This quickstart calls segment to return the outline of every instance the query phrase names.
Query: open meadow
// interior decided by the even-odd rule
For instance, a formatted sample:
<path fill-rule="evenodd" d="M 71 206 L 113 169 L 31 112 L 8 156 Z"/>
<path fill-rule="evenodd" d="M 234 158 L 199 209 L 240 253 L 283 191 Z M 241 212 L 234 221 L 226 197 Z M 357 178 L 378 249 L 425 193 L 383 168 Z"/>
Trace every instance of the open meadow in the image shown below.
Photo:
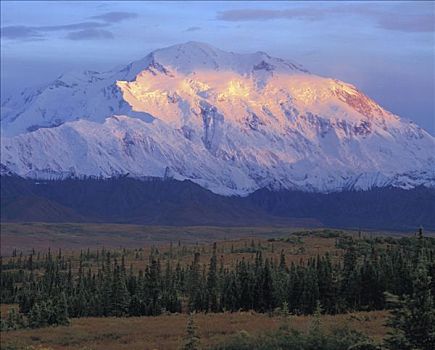
<path fill-rule="evenodd" d="M 9 256 L 15 248 L 26 253 L 33 249 L 38 250 L 45 250 L 49 247 L 54 250 L 61 248 L 65 250 L 71 250 L 107 248 L 139 248 L 148 246 L 181 242 L 182 244 L 203 243 L 248 238 L 276 238 L 286 236 L 294 232 L 303 231 L 303 228 L 279 226 L 261 227 L 237 227 L 201 226 L 153 226 L 126 224 L 52 223 L 26 223 L 2 222 L 0 226 L 1 232 L 1 256 Z M 362 234 L 367 237 L 379 235 L 413 235 L 415 232 L 386 231 L 378 230 L 365 230 Z M 344 230 L 343 232 L 356 235 L 359 230 Z"/>
<path fill-rule="evenodd" d="M 2 349 L 25 349 L 25 346 L 34 346 L 37 350 L 40 345 L 48 349 L 65 350 L 69 349 L 80 350 L 113 350 L 117 349 L 142 350 L 176 350 L 182 346 L 186 331 L 187 315 L 176 314 L 151 317 L 107 318 L 86 318 L 74 319 L 70 326 L 50 327 L 38 329 L 10 331 L 2 334 Z M 249 312 L 236 312 L 232 313 L 206 314 L 202 313 L 194 315 L 194 320 L 197 326 L 201 346 L 205 348 L 214 345 L 239 332 L 244 331 L 254 335 L 269 331 L 276 330 L 283 322 L 281 317 Z M 361 331 L 379 341 L 385 336 L 387 329 L 384 325 L 386 313 L 382 311 L 363 312 L 332 316 L 324 314 L 321 318 L 322 326 L 328 331 L 335 327 L 346 326 Z M 308 331 L 313 316 L 292 316 L 288 322 L 289 326 L 301 331 Z"/>

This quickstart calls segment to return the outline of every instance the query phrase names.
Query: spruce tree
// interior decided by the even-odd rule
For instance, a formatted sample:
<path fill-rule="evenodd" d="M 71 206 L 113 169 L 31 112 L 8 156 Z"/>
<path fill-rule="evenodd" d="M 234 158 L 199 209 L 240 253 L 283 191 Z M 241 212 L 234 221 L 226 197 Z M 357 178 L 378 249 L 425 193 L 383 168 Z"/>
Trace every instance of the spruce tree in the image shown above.
<path fill-rule="evenodd" d="M 19 329 L 25 327 L 25 322 L 22 315 L 14 308 L 12 308 L 8 311 L 8 315 L 6 321 L 6 329 L 11 330 Z"/>
<path fill-rule="evenodd" d="M 281 250 L 280 257 L 279 269 L 282 271 L 286 271 L 287 269 L 286 260 L 284 250 Z"/>
<path fill-rule="evenodd" d="M 151 315 L 160 315 L 162 307 L 161 306 L 161 287 L 160 289 L 161 282 L 160 269 L 159 264 L 159 260 L 153 259 L 150 266 L 149 271 L 147 278 L 147 282 L 149 293 L 149 303 L 150 311 Z"/>
<path fill-rule="evenodd" d="M 420 260 L 414 273 L 413 288 L 412 295 L 406 295 L 400 298 L 390 295 L 388 300 L 394 304 L 388 324 L 393 329 L 385 341 L 387 347 L 392 350 L 431 350 L 435 349 L 435 309 L 433 297 L 431 293 L 431 278 L 428 273 L 426 260 L 420 254 Z"/>
<path fill-rule="evenodd" d="M 37 328 L 42 326 L 44 325 L 44 321 L 42 317 L 41 306 L 37 303 L 35 303 L 32 307 L 29 313 L 28 321 L 29 327 L 33 328 Z"/>
<path fill-rule="evenodd" d="M 188 321 L 184 345 L 182 348 L 184 350 L 199 350 L 199 343 L 200 339 L 198 335 L 197 334 L 197 329 L 194 323 L 193 314 L 192 312 L 189 316 Z"/>
<path fill-rule="evenodd" d="M 64 292 L 62 292 L 57 303 L 56 308 L 56 312 L 57 324 L 60 325 L 67 325 L 69 324 L 68 313 L 68 309 L 67 300 Z"/>
<path fill-rule="evenodd" d="M 115 316 L 123 316 L 127 314 L 129 306 L 130 300 L 130 296 L 125 283 L 125 277 L 122 271 L 120 266 L 116 265 L 114 269 L 113 277 L 112 294 L 112 304 L 111 313 Z"/>
<path fill-rule="evenodd" d="M 216 243 L 213 243 L 213 249 L 212 256 L 210 260 L 209 270 L 207 277 L 207 283 L 208 309 L 213 312 L 218 312 L 218 287 L 217 264 L 216 247 Z"/>
<path fill-rule="evenodd" d="M 194 259 L 190 268 L 189 275 L 188 287 L 189 305 L 189 309 L 192 313 L 192 311 L 198 311 L 203 309 L 203 285 L 201 276 L 199 260 L 200 260 L 200 253 L 195 251 Z"/>
<path fill-rule="evenodd" d="M 103 261 L 101 274 L 100 289 L 101 308 L 104 316 L 110 316 L 112 309 L 111 301 L 112 297 L 112 276 L 111 267 L 110 252 L 107 252 L 105 261 Z"/>
<path fill-rule="evenodd" d="M 274 293 L 273 284 L 270 265 L 269 259 L 266 259 L 265 261 L 262 279 L 263 283 L 262 284 L 262 307 L 263 311 L 270 311 L 274 306 Z"/>

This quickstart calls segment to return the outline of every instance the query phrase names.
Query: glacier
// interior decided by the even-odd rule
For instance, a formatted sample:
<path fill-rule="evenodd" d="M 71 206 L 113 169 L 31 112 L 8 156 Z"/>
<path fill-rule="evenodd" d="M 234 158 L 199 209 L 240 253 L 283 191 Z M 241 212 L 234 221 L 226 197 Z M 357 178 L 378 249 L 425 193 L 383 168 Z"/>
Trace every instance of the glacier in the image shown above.
<path fill-rule="evenodd" d="M 338 80 L 313 74 L 295 62 L 272 57 L 265 53 L 239 54 L 223 51 L 203 43 L 189 42 L 154 51 L 140 60 L 107 72 L 88 71 L 64 74 L 46 86 L 26 90 L 1 102 L 1 172 L 37 179 L 93 176 L 97 177 L 130 176 L 135 178 L 158 177 L 192 181 L 216 193 L 226 195 L 246 195 L 260 188 L 329 192 L 353 189 L 358 190 L 389 186 L 412 188 L 419 186 L 435 187 L 435 138 L 413 122 L 403 119 L 384 109 L 354 86 Z"/>

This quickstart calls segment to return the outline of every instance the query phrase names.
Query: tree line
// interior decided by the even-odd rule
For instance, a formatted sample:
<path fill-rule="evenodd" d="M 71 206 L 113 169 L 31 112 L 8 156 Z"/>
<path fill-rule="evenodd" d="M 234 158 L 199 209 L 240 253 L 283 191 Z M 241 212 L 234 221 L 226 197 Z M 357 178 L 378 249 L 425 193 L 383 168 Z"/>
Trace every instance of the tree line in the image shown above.
<path fill-rule="evenodd" d="M 402 298 L 414 292 L 415 271 L 424 271 L 429 280 L 435 281 L 434 238 L 370 239 L 356 239 L 347 236 L 337 237 L 336 246 L 345 250 L 343 256 L 336 260 L 327 253 L 296 263 L 287 263 L 285 253 L 281 252 L 278 259 L 264 258 L 261 249 L 256 249 L 254 260 L 241 259 L 226 267 L 215 243 L 207 264 L 200 263 L 201 249 L 194 251 L 190 264 L 184 264 L 156 249 L 150 254 L 148 263 L 143 269 L 135 270 L 132 265 L 127 266 L 124 252 L 107 251 L 82 252 L 77 266 L 73 265 L 71 257 L 64 256 L 62 252 L 32 253 L 26 256 L 20 255 L 1 264 L 1 303 L 19 303 L 19 313 L 13 311 L 4 327 L 39 327 L 54 324 L 67 324 L 70 317 L 135 316 L 182 312 L 214 312 L 248 310 L 260 312 L 272 312 L 278 309 L 294 314 L 313 314 L 319 305 L 324 313 L 333 314 L 363 310 L 367 311 L 385 309 L 390 302 L 385 293 Z M 431 296 L 435 295 L 435 283 L 429 282 L 429 291 Z M 97 262 L 91 266 L 90 262 Z"/>
<path fill-rule="evenodd" d="M 290 327 L 288 322 L 290 315 L 286 310 L 281 310 L 281 325 L 277 330 L 259 335 L 252 335 L 245 331 L 240 332 L 234 336 L 230 336 L 211 348 L 215 350 L 253 350 L 292 350 L 297 349 L 306 350 L 435 350 L 435 310 L 434 297 L 432 293 L 433 281 L 427 270 L 427 262 L 424 256 L 419 255 L 416 267 L 412 274 L 412 293 L 399 296 L 386 292 L 385 296 L 390 306 L 391 311 L 386 324 L 390 329 L 386 337 L 380 342 L 376 342 L 360 331 L 343 326 L 334 327 L 330 332 L 326 333 L 321 325 L 321 312 L 320 303 L 318 302 L 309 330 L 305 332 L 301 332 Z M 188 320 L 183 350 L 201 350 L 200 339 L 191 314 Z"/>

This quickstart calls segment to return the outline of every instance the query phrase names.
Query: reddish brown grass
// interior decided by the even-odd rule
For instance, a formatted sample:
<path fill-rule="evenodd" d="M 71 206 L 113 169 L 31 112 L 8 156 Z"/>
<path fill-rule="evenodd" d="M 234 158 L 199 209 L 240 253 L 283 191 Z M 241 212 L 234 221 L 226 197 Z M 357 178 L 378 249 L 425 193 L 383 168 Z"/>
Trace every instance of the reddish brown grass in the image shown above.
<path fill-rule="evenodd" d="M 174 350 L 179 348 L 182 344 L 187 322 L 187 315 L 176 314 L 154 317 L 106 318 L 90 318 L 74 319 L 69 327 L 53 327 L 38 329 L 13 331 L 2 333 L 2 342 L 5 346 L 15 344 L 19 346 L 42 346 L 57 350 L 70 349 L 117 350 L 127 349 L 131 350 L 160 349 Z M 206 347 L 221 342 L 223 338 L 243 330 L 253 334 L 276 329 L 282 322 L 281 318 L 255 313 L 245 312 L 243 313 L 200 314 L 194 316 L 202 346 Z M 334 327 L 346 325 L 363 332 L 379 341 L 385 336 L 387 330 L 384 325 L 386 313 L 380 311 L 376 312 L 361 312 L 352 314 L 331 316 L 327 315 L 322 316 L 322 326 L 328 331 Z M 312 316 L 295 316 L 290 318 L 290 326 L 301 331 L 306 331 L 309 327 Z"/>
<path fill-rule="evenodd" d="M 175 245 L 180 240 L 182 244 L 207 243 L 251 237 L 256 238 L 270 238 L 287 236 L 293 232 L 303 230 L 303 228 L 289 227 L 224 227 L 202 226 L 179 227 L 171 226 L 150 226 L 123 224 L 96 224 L 64 223 L 60 224 L 52 223 L 1 223 L 1 254 L 8 257 L 15 248 L 24 252 L 28 252 L 33 248 L 37 250 L 46 250 L 49 246 L 53 250 L 60 248 L 64 250 L 97 249 L 104 247 L 113 249 L 121 247 L 130 248 L 137 248 L 146 246 L 167 244 L 172 241 Z M 375 234 L 392 233 L 379 231 Z M 356 231 L 345 231 L 354 235 Z M 369 232 L 365 234 L 373 234 Z"/>

